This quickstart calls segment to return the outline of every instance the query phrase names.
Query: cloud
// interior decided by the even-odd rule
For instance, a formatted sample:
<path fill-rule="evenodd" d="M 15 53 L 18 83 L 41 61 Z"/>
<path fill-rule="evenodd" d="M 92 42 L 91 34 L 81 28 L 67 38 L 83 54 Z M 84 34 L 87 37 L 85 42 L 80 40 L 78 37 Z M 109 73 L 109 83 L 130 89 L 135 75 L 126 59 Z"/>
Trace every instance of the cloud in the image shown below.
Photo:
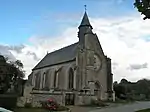
<path fill-rule="evenodd" d="M 13 50 L 17 52 L 17 53 L 21 53 L 23 48 L 25 47 L 23 44 L 22 45 L 12 46 L 8 46 L 9 51 L 10 50 Z"/>
<path fill-rule="evenodd" d="M 28 55 L 32 55 L 34 60 L 39 61 L 41 59 L 39 58 L 38 58 L 35 52 L 28 51 L 26 54 L 28 57 Z"/>
<path fill-rule="evenodd" d="M 118 63 L 118 66 L 113 69 L 114 77 L 115 80 L 119 80 L 122 78 L 126 78 L 134 81 L 144 77 L 149 78 L 150 78 L 148 75 L 150 71 L 150 69 L 149 68 L 145 69 L 141 69 L 137 71 L 132 71 L 128 69 L 129 70 L 125 69 L 132 63 L 143 63 L 147 62 L 147 66 L 149 64 L 150 60 L 150 52 L 149 54 L 150 46 L 150 42 L 146 40 L 147 36 L 148 38 L 150 34 L 149 30 L 150 28 L 150 21 L 146 20 L 147 21 L 143 21 L 141 17 L 135 16 L 134 15 L 130 17 L 125 17 L 115 18 L 110 20 L 104 19 L 98 19 L 93 21 L 93 25 L 95 25 L 95 27 L 95 31 L 98 35 L 103 48 L 105 53 L 106 54 L 112 58 L 112 62 L 114 62 Z M 96 27 L 96 26 L 100 26 L 98 27 Z"/>
<path fill-rule="evenodd" d="M 147 67 L 150 63 L 150 43 L 147 39 L 150 35 L 150 21 L 148 20 L 143 21 L 142 17 L 141 17 L 134 14 L 132 16 L 128 16 L 109 18 L 90 18 L 91 23 L 94 29 L 93 29 L 96 34 L 97 32 L 98 37 L 103 49 L 104 53 L 112 59 L 112 69 L 114 76 L 114 80 L 120 80 L 123 78 L 125 78 L 131 81 L 135 81 L 140 79 L 143 78 L 149 78 L 150 80 L 149 72 L 150 74 L 150 68 Z M 44 37 L 36 35 L 29 38 L 30 45 L 25 45 L 24 43 L 23 47 L 17 47 L 17 50 L 11 48 L 11 50 L 7 48 L 6 51 L 11 51 L 11 54 L 18 59 L 19 59 L 24 63 L 25 69 L 27 72 L 27 76 L 31 73 L 31 69 L 39 62 L 39 59 L 42 59 L 47 53 L 48 52 L 46 51 L 51 52 L 58 49 L 63 47 L 74 43 L 78 41 L 77 33 L 78 29 L 77 28 L 78 26 L 74 27 L 69 27 L 65 29 L 62 33 L 56 36 L 51 37 L 53 36 Z M 146 68 L 147 69 L 142 69 L 142 68 Z M 1 48 L 0 46 L 0 50 L 1 52 Z M 129 68 L 131 69 L 126 69 Z"/>
<path fill-rule="evenodd" d="M 3 56 L 8 58 L 8 59 L 12 61 L 16 60 L 15 56 L 10 52 L 10 46 L 6 45 L 0 45 L 0 55 L 4 55 Z"/>
<path fill-rule="evenodd" d="M 148 68 L 148 63 L 144 63 L 142 64 L 132 64 L 126 69 L 135 70 L 136 70 Z"/>
<path fill-rule="evenodd" d="M 112 69 L 114 70 L 120 65 L 118 63 L 114 62 L 112 64 Z"/>

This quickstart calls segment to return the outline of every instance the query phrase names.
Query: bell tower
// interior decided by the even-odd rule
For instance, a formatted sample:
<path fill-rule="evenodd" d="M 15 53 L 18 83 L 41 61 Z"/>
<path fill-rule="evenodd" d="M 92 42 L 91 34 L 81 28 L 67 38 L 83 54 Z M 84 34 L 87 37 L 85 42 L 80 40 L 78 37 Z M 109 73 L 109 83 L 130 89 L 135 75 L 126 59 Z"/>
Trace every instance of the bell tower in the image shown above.
<path fill-rule="evenodd" d="M 85 12 L 80 24 L 78 28 L 79 30 L 78 34 L 79 42 L 79 49 L 77 61 L 77 65 L 79 66 L 78 71 L 79 69 L 79 76 L 77 77 L 81 77 L 79 79 L 79 85 L 80 87 L 78 88 L 82 89 L 86 88 L 88 86 L 88 82 L 87 69 L 87 57 L 88 53 L 87 46 L 87 37 L 88 39 L 87 34 L 89 37 L 90 35 L 92 39 L 93 34 L 92 30 L 93 28 L 90 23 L 89 20 L 86 10 L 85 8 Z"/>
<path fill-rule="evenodd" d="M 87 31 L 88 29 L 88 31 L 91 30 L 91 32 L 93 28 L 92 27 L 89 21 L 89 19 L 85 8 L 85 12 L 83 17 L 81 23 L 78 28 L 79 30 L 78 34 L 79 42 L 79 43 L 82 48 L 86 47 L 84 46 L 85 40 L 85 35 Z"/>

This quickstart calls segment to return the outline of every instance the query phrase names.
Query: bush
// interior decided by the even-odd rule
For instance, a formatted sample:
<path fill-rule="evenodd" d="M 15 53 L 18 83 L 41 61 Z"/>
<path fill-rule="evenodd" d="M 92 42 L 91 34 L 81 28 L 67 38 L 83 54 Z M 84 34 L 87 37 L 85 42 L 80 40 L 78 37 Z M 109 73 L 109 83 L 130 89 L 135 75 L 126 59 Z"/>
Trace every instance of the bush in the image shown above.
<path fill-rule="evenodd" d="M 30 103 L 25 103 L 24 107 L 25 105 L 25 108 L 31 108 L 32 106 L 32 104 Z"/>
<path fill-rule="evenodd" d="M 49 100 L 43 101 L 41 103 L 43 108 L 48 109 L 50 111 L 61 111 L 68 110 L 68 108 L 64 106 L 62 106 L 56 103 L 57 102 L 52 99 L 47 99 Z"/>
<path fill-rule="evenodd" d="M 53 99 L 49 99 L 46 101 L 41 102 L 43 108 L 50 110 L 56 110 L 58 105 L 57 104 Z"/>
<path fill-rule="evenodd" d="M 17 96 L 11 95 L 0 95 L 0 107 L 6 108 L 7 109 L 11 109 L 16 107 L 17 101 Z"/>

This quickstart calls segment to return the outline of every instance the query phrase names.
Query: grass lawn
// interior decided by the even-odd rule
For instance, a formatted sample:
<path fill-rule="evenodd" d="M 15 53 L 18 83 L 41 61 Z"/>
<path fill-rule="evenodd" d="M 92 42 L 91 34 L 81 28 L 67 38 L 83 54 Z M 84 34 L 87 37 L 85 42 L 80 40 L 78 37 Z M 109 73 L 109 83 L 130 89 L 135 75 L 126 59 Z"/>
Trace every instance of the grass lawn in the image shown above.
<path fill-rule="evenodd" d="M 37 108 L 18 108 L 14 109 L 14 112 L 51 112 L 47 110 L 46 109 L 38 108 Z M 56 109 L 56 112 L 64 112 L 68 110 L 68 108 L 66 107 L 60 107 L 60 109 L 59 107 L 57 111 Z"/>
<path fill-rule="evenodd" d="M 147 109 L 136 111 L 137 112 L 150 112 L 150 108 L 148 109 Z"/>
<path fill-rule="evenodd" d="M 35 108 L 37 109 L 33 108 L 34 109 L 30 108 L 18 108 L 13 111 L 15 112 L 49 112 L 47 110 L 43 109 L 39 109 Z"/>

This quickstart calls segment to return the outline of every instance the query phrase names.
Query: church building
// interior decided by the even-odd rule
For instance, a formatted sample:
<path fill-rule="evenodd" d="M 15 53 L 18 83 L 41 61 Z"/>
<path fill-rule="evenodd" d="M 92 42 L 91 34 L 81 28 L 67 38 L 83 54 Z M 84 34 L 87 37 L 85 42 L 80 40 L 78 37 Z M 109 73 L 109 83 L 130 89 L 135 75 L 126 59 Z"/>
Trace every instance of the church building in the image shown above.
<path fill-rule="evenodd" d="M 33 88 L 30 94 L 32 95 L 32 102 L 37 103 L 38 101 L 45 100 L 49 98 L 53 98 L 55 100 L 59 103 L 65 105 L 76 105 L 89 104 L 92 99 L 105 100 L 112 100 L 114 95 L 113 88 L 113 77 L 111 69 L 111 59 L 105 55 L 102 48 L 97 35 L 92 31 L 93 27 L 90 23 L 86 10 L 82 19 L 81 23 L 78 28 L 79 29 L 78 34 L 79 41 L 78 42 L 60 49 L 53 52 L 49 53 L 32 69 L 32 73 L 30 74 L 28 79 L 33 87 Z"/>

